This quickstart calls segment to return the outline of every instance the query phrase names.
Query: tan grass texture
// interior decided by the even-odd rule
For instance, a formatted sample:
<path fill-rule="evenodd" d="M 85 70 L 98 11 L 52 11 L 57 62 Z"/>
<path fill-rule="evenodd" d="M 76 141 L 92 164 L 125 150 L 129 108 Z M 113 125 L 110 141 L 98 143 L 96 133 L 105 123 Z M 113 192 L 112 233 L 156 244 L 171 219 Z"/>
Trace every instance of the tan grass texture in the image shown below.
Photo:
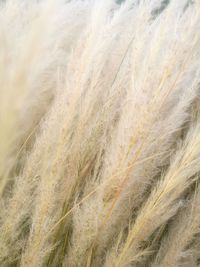
<path fill-rule="evenodd" d="M 200 64 L 200 2 L 195 0 L 0 0 L 0 267 L 196 267 L 200 266 Z"/>

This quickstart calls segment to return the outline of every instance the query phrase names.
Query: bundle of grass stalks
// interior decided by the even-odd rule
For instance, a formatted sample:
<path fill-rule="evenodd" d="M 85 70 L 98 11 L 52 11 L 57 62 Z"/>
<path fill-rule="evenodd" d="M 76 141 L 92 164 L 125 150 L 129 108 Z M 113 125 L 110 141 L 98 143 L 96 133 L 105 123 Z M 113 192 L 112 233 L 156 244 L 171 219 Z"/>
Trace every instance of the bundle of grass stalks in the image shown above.
<path fill-rule="evenodd" d="M 8 0 L 0 2 L 0 267 L 159 267 L 200 267 L 200 100 L 200 2 L 196 0 L 127 0 L 123 1 L 107 0 Z"/>

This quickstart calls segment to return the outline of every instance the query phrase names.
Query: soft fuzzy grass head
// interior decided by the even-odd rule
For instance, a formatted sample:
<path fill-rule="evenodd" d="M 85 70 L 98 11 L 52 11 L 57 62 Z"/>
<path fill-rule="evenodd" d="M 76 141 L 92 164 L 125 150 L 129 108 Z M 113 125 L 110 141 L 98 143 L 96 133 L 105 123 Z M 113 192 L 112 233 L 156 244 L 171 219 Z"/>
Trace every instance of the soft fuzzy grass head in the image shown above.
<path fill-rule="evenodd" d="M 43 266 L 53 267 L 64 266 L 74 267 L 181 266 L 197 266 L 199 239 L 199 209 L 200 133 L 199 110 L 200 36 L 199 32 L 200 20 L 199 5 L 198 1 L 127 0 L 123 1 L 105 0 L 77 0 L 63 1 L 43 0 L 39 1 L 7 0 L 0 3 L 0 204 L 0 266 L 38 267 Z"/>

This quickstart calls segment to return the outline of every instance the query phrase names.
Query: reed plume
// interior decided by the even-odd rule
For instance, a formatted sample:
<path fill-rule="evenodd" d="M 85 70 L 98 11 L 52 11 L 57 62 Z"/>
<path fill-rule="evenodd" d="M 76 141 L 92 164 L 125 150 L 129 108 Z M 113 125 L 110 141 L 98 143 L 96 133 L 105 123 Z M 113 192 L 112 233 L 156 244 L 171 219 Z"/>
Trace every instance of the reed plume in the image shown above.
<path fill-rule="evenodd" d="M 200 129 L 199 106 L 200 62 L 200 7 L 198 1 L 154 0 L 126 0 L 122 1 L 108 0 L 39 0 L 8 0 L 0 2 L 0 203 L 0 267 L 59 267 L 125 267 L 130 266 L 139 267 L 146 266 L 153 267 L 198 266 L 199 254 L 199 217 Z"/>

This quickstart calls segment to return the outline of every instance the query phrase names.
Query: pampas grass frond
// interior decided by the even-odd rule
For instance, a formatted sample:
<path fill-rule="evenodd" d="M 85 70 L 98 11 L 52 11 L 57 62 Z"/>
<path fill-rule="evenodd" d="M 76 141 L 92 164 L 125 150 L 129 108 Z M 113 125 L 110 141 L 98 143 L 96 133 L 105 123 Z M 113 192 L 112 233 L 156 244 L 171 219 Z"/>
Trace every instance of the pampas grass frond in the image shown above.
<path fill-rule="evenodd" d="M 127 0 L 123 1 L 107 0 L 39 0 L 7 0 L 0 2 L 0 203 L 0 266 L 5 267 L 102 267 L 153 266 L 158 267 L 197 266 L 199 258 L 199 219 L 200 195 L 199 184 L 200 162 L 200 114 L 199 110 L 200 58 L 200 7 L 198 1 L 154 0 Z"/>

